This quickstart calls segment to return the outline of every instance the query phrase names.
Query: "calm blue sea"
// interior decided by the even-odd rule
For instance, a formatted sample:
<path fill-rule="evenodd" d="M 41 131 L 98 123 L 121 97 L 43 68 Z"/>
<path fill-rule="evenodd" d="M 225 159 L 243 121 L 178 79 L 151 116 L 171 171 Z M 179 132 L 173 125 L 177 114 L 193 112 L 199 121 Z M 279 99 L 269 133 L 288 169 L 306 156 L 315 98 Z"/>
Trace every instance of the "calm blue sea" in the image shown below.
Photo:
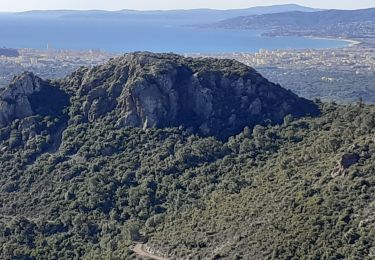
<path fill-rule="evenodd" d="M 46 48 L 47 44 L 56 49 L 73 49 L 78 50 L 99 49 L 117 53 L 135 51 L 171 52 L 179 53 L 200 52 L 210 53 L 231 52 L 255 52 L 261 49 L 314 48 L 321 48 L 344 47 L 349 43 L 338 40 L 328 40 L 293 37 L 279 37 L 275 38 L 261 37 L 258 31 L 217 29 L 207 28 L 202 29 L 195 27 L 178 24 L 171 24 L 165 21 L 155 20 L 94 20 L 72 20 L 19 18 L 0 16 L 0 46 L 16 48 Z"/>

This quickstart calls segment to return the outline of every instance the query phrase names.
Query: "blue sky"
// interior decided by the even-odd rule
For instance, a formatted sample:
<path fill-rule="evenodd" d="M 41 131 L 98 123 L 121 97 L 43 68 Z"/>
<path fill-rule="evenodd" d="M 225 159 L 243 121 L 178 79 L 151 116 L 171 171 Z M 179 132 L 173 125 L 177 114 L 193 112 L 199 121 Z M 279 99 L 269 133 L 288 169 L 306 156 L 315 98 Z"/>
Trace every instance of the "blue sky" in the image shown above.
<path fill-rule="evenodd" d="M 164 9 L 182 9 L 205 8 L 225 9 L 242 8 L 263 5 L 270 5 L 292 3 L 313 7 L 324 8 L 349 9 L 354 9 L 375 7 L 375 0 L 291 0 L 287 1 L 283 0 L 0 0 L 0 11 L 14 11 L 37 10 L 60 9 L 77 9 L 81 10 L 96 9 L 110 10 L 131 9 L 147 10 Z"/>

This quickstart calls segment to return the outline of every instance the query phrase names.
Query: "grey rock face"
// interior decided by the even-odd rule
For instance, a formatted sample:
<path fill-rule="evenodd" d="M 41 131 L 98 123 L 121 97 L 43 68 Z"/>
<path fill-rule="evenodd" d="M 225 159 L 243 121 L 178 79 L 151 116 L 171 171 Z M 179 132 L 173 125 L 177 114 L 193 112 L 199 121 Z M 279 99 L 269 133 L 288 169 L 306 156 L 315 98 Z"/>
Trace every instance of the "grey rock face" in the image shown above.
<path fill-rule="evenodd" d="M 48 81 L 45 81 L 31 73 L 26 72 L 14 78 L 14 79 L 9 86 L 1 90 L 0 91 L 0 127 L 5 127 L 17 119 L 24 119 L 28 122 L 27 118 L 34 115 L 47 116 L 54 116 L 61 119 L 63 109 L 69 106 L 69 102 L 70 96 L 61 89 L 58 83 L 54 84 Z"/>
<path fill-rule="evenodd" d="M 29 99 L 30 95 L 39 92 L 41 88 L 41 84 L 42 80 L 31 73 L 24 73 L 14 79 L 12 83 L 6 88 L 0 91 L 0 127 L 5 126 L 15 119 L 20 118 L 24 118 L 32 115 L 33 113 Z"/>
<path fill-rule="evenodd" d="M 235 61 L 229 60 L 207 59 L 193 59 L 171 54 L 132 53 L 111 60 L 107 64 L 90 69 L 83 69 L 64 79 L 62 85 L 78 92 L 83 104 L 82 113 L 87 120 L 91 121 L 108 116 L 115 116 L 118 125 L 146 128 L 157 127 L 183 126 L 203 135 L 212 135 L 222 138 L 238 133 L 245 127 L 265 122 L 280 123 L 286 114 L 291 114 L 297 117 L 307 115 L 316 115 L 320 112 L 313 102 L 300 98 L 291 92 L 269 82 L 253 69 Z"/>

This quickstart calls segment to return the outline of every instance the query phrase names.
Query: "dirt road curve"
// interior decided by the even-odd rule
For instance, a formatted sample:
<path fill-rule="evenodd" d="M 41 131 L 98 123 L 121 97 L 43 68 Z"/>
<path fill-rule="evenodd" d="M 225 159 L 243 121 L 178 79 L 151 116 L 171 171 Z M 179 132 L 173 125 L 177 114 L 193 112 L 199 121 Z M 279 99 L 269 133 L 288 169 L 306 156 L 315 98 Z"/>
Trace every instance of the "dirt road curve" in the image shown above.
<path fill-rule="evenodd" d="M 143 244 L 139 243 L 135 245 L 135 246 L 132 250 L 139 256 L 151 259 L 158 260 L 168 260 L 168 258 L 161 257 L 153 254 L 149 252 L 148 251 L 145 245 L 146 244 Z"/>

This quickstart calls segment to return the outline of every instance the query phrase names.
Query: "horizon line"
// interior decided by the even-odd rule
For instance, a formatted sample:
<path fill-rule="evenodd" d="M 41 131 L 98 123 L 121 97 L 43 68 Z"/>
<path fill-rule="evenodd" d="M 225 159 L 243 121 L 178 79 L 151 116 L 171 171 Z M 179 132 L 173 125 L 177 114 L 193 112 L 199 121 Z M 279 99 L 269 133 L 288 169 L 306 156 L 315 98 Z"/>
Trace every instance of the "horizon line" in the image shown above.
<path fill-rule="evenodd" d="M 260 5 L 252 6 L 241 8 L 212 8 L 208 7 L 194 8 L 169 9 L 125 9 L 127 8 L 121 9 L 64 9 L 66 8 L 58 9 L 33 9 L 17 11 L 0 11 L 0 13 L 25 13 L 29 12 L 56 11 L 100 11 L 113 12 L 128 11 L 147 12 L 151 12 L 174 11 L 186 11 L 203 10 L 222 11 L 243 10 L 255 8 L 274 7 L 293 6 L 297 6 L 299 7 L 315 9 L 319 11 L 328 10 L 361 10 L 359 9 L 339 9 L 334 8 L 328 9 L 297 4 L 290 3 L 290 4 L 265 5 Z M 367 7 L 362 9 L 368 9 Z"/>
<path fill-rule="evenodd" d="M 337 10 L 348 11 L 372 9 L 375 7 L 361 8 L 348 9 L 332 8 L 323 8 L 315 7 L 304 5 L 290 3 L 290 4 L 265 5 L 259 5 L 241 8 L 212 8 L 208 7 L 196 8 L 192 8 L 170 9 L 125 9 L 127 8 L 121 9 L 64 9 L 66 8 L 58 9 L 32 9 L 16 11 L 0 11 L 0 14 L 18 14 L 32 12 L 57 12 L 61 11 L 61 12 L 65 11 L 92 12 L 98 11 L 107 12 L 119 12 L 123 11 L 146 12 L 151 12 L 186 11 L 208 10 L 215 11 L 227 11 L 244 10 L 256 8 L 278 7 L 289 6 L 296 6 L 304 8 L 316 9 L 318 11 Z"/>

